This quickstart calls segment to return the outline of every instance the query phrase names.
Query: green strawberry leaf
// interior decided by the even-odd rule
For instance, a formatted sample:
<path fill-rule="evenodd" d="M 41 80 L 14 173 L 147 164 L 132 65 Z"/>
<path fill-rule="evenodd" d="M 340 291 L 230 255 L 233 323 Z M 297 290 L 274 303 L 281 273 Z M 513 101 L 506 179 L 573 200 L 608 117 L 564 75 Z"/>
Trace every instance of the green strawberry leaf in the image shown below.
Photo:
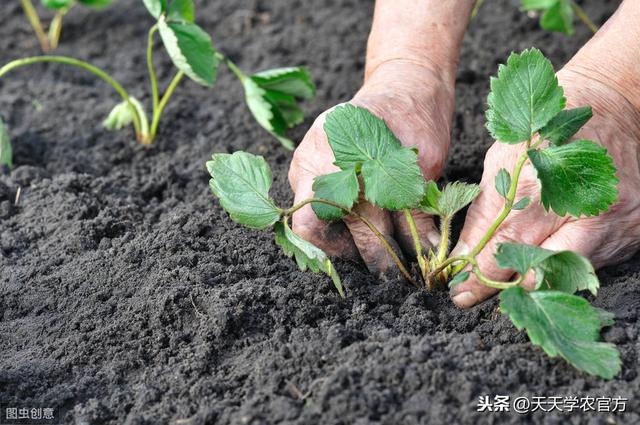
<path fill-rule="evenodd" d="M 416 207 L 424 197 L 425 182 L 417 162 L 417 154 L 415 150 L 404 148 L 384 122 L 366 109 L 347 104 L 338 107 L 328 114 L 325 121 L 324 128 L 335 157 L 335 164 L 344 170 L 354 168 L 362 174 L 365 198 L 379 207 L 391 210 L 396 210 Z"/>
<path fill-rule="evenodd" d="M 145 6 L 149 12 L 154 18 L 159 19 L 162 14 L 167 10 L 167 0 L 142 0 Z"/>
<path fill-rule="evenodd" d="M 9 134 L 7 129 L 2 119 L 0 117 L 0 165 L 5 165 L 10 168 L 13 166 L 12 159 L 12 147 Z"/>
<path fill-rule="evenodd" d="M 282 248 L 285 254 L 289 257 L 295 257 L 298 266 L 303 272 L 309 269 L 314 272 L 323 272 L 331 278 L 335 287 L 343 299 L 344 297 L 344 290 L 339 276 L 327 256 L 321 249 L 301 238 L 290 229 L 286 223 L 278 222 L 274 225 L 276 244 Z"/>
<path fill-rule="evenodd" d="M 80 3 L 86 6 L 96 8 L 103 8 L 108 6 L 113 3 L 114 0 L 76 0 Z"/>
<path fill-rule="evenodd" d="M 335 164 L 342 169 L 347 169 L 358 166 L 367 161 L 385 156 L 389 150 L 399 149 L 403 146 L 387 126 L 385 122 L 366 109 L 349 104 L 337 107 L 327 115 L 324 125 L 324 129 L 335 157 Z"/>
<path fill-rule="evenodd" d="M 211 161 L 205 163 L 211 176 L 210 185 L 211 190 L 220 199 L 220 204 L 229 214 L 233 220 L 247 227 L 258 229 L 264 229 L 274 224 L 280 219 L 281 211 L 270 197 L 268 193 L 272 183 L 272 175 L 269 166 L 262 157 L 239 151 L 232 154 L 214 154 Z"/>
<path fill-rule="evenodd" d="M 285 130 L 302 123 L 305 114 L 298 104 L 297 99 L 311 99 L 315 94 L 315 87 L 308 72 L 303 67 L 292 67 L 264 71 L 241 79 L 245 90 L 245 96 L 246 102 L 256 121 L 282 143 L 284 147 L 290 150 L 294 148 L 293 142 L 285 136 Z"/>
<path fill-rule="evenodd" d="M 245 78 L 242 81 L 245 92 L 245 100 L 249 109 L 257 122 L 277 139 L 287 150 L 293 150 L 294 146 L 293 142 L 285 136 L 285 131 L 288 127 L 287 123 L 280 110 L 277 105 L 273 103 L 273 97 L 269 97 L 267 91 L 262 88 L 250 78 Z"/>
<path fill-rule="evenodd" d="M 358 199 L 359 189 L 359 182 L 354 168 L 350 170 L 345 170 L 317 177 L 314 180 L 313 186 L 314 196 L 316 198 L 332 201 L 350 210 Z M 320 203 L 312 203 L 312 207 L 318 218 L 328 221 L 336 220 L 342 218 L 344 214 L 343 210 L 332 206 Z"/>
<path fill-rule="evenodd" d="M 528 271 L 553 255 L 555 252 L 534 246 L 522 244 L 502 243 L 498 245 L 498 249 L 495 255 L 498 266 L 503 269 L 511 269 L 521 275 L 525 275 Z"/>
<path fill-rule="evenodd" d="M 415 151 L 407 148 L 397 148 L 388 152 L 384 156 L 364 162 L 361 167 L 361 173 L 363 181 L 365 198 L 373 204 L 388 210 L 399 210 L 415 207 L 420 201 L 423 195 L 425 182 L 417 163 L 417 155 Z"/>
<path fill-rule="evenodd" d="M 549 31 L 560 32 L 568 35 L 572 35 L 576 32 L 573 24 L 574 16 L 573 10 L 571 4 L 571 0 L 559 0 L 553 5 L 546 10 L 545 10 L 540 19 L 540 26 L 544 29 Z"/>
<path fill-rule="evenodd" d="M 476 184 L 469 184 L 461 182 L 452 182 L 454 183 L 449 183 L 442 189 L 442 195 L 439 200 L 439 209 L 442 215 L 446 217 L 451 217 L 471 203 L 480 193 L 480 187 Z"/>
<path fill-rule="evenodd" d="M 458 274 L 449 282 L 448 286 L 451 288 L 469 279 L 470 275 L 470 272 L 466 271 Z"/>
<path fill-rule="evenodd" d="M 502 197 L 506 198 L 510 188 L 511 184 L 511 177 L 509 173 L 505 168 L 501 168 L 498 172 L 495 178 L 495 186 L 497 191 Z"/>
<path fill-rule="evenodd" d="M 436 182 L 432 181 L 428 181 L 426 184 L 425 193 L 420 205 L 419 209 L 428 214 L 435 215 L 441 215 L 439 204 L 440 198 L 442 197 L 442 193 L 438 187 Z"/>
<path fill-rule="evenodd" d="M 556 290 L 568 293 L 574 293 L 578 290 L 588 290 L 594 295 L 596 295 L 599 287 L 599 281 L 596 275 L 593 267 L 589 260 L 582 256 L 570 251 L 564 251 L 555 253 L 534 268 L 537 279 L 536 289 L 544 290 L 549 289 Z"/>
<path fill-rule="evenodd" d="M 526 330 L 532 344 L 539 346 L 551 357 L 559 356 L 581 371 L 607 379 L 611 379 L 621 371 L 620 354 L 613 344 L 598 341 L 601 328 L 611 322 L 611 316 L 603 314 L 600 310 L 591 306 L 585 298 L 557 291 L 538 291 L 527 293 L 522 287 L 515 287 L 500 292 L 500 309 L 502 313 L 507 314 L 518 330 Z"/>
<path fill-rule="evenodd" d="M 529 245 L 504 243 L 499 245 L 495 257 L 499 268 L 514 270 L 521 275 L 525 275 L 529 270 L 533 269 L 536 276 L 536 289 L 545 289 L 561 291 L 572 294 L 579 290 L 588 290 L 596 296 L 599 285 L 599 281 L 589 260 L 571 251 L 564 251 L 556 252 Z"/>
<path fill-rule="evenodd" d="M 169 6 L 167 14 L 167 20 L 173 22 L 182 22 L 193 23 L 195 18 L 195 9 L 194 5 L 193 0 L 172 0 Z"/>
<path fill-rule="evenodd" d="M 205 86 L 212 86 L 215 80 L 219 61 L 215 55 L 210 36 L 195 24 L 187 22 L 167 22 L 163 14 L 159 19 L 158 24 L 159 32 L 167 51 L 175 66 L 186 74 L 189 78 L 198 83 Z"/>
<path fill-rule="evenodd" d="M 550 147 L 543 150 L 529 150 L 528 156 L 536 170 L 538 178 L 541 183 L 541 200 L 546 210 L 552 209 L 556 214 L 563 216 L 569 214 L 575 217 L 596 215 L 607 210 L 618 198 L 616 171 L 612 158 L 607 155 L 606 149 L 589 140 L 580 140 L 570 144 Z"/>
<path fill-rule="evenodd" d="M 527 196 L 515 203 L 512 207 L 513 210 L 522 210 L 526 208 L 531 202 L 531 197 Z"/>
<path fill-rule="evenodd" d="M 549 8 L 556 4 L 560 0 L 522 0 L 522 8 L 525 10 L 532 11 L 548 9 Z"/>
<path fill-rule="evenodd" d="M 488 97 L 489 108 L 486 113 L 487 127 L 492 136 L 499 141 L 507 143 L 519 143 L 531 139 L 535 133 L 543 127 L 564 108 L 566 100 L 563 94 L 563 90 L 559 85 L 551 62 L 537 49 L 528 49 L 519 54 L 512 53 L 508 59 L 506 65 L 500 65 L 497 78 L 491 77 L 491 91 Z"/>
<path fill-rule="evenodd" d="M 49 9 L 56 10 L 62 9 L 70 7 L 73 2 L 73 0 L 41 0 L 43 6 Z"/>
<path fill-rule="evenodd" d="M 304 111 L 302 110 L 293 96 L 278 92 L 267 90 L 265 96 L 267 100 L 282 117 L 287 128 L 291 128 L 303 122 L 304 118 Z"/>
<path fill-rule="evenodd" d="M 539 132 L 541 138 L 549 141 L 553 145 L 557 146 L 567 143 L 593 116 L 591 107 L 582 107 L 562 111 L 545 126 Z"/>
<path fill-rule="evenodd" d="M 426 213 L 450 218 L 469 204 L 479 195 L 480 189 L 478 185 L 459 182 L 448 183 L 441 192 L 437 187 L 436 182 L 429 181 L 422 201 L 418 208 Z"/>
<path fill-rule="evenodd" d="M 252 75 L 253 81 L 264 89 L 289 95 L 299 99 L 310 100 L 315 96 L 316 88 L 308 71 L 303 67 L 287 67 L 267 70 Z"/>

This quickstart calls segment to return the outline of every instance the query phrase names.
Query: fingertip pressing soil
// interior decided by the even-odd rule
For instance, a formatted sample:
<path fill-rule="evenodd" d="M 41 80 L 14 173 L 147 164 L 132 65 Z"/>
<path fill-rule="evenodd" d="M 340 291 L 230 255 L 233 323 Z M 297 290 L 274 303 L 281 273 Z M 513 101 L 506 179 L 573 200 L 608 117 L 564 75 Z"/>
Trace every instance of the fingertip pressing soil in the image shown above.
<path fill-rule="evenodd" d="M 66 423 L 113 424 L 473 424 L 477 423 L 640 424 L 639 329 L 640 289 L 640 254 L 620 266 L 601 270 L 602 289 L 594 304 L 617 314 L 616 324 L 604 332 L 604 339 L 618 344 L 624 364 L 621 374 L 609 382 L 578 373 L 561 360 L 548 358 L 498 312 L 496 299 L 465 312 L 455 308 L 445 292 L 416 292 L 401 281 L 382 283 L 369 276 L 362 264 L 336 260 L 349 296 L 339 300 L 327 278 L 301 271 L 278 250 L 270 233 L 248 230 L 232 222 L 209 193 L 204 163 L 212 153 L 245 150 L 265 156 L 274 171 L 273 196 L 284 205 L 293 199 L 285 176 L 291 156 L 256 125 L 243 104 L 241 88 L 225 70 L 212 91 L 186 81 L 169 106 L 156 145 L 147 149 L 136 144 L 130 131 L 107 133 L 99 125 L 118 98 L 106 86 L 87 73 L 59 65 L 42 65 L 21 69 L 0 80 L 0 113 L 8 124 L 14 144 L 15 168 L 0 177 L 0 402 L 55 407 L 67 410 Z M 304 104 L 310 118 L 290 135 L 299 141 L 317 113 L 352 96 L 360 84 L 373 3 L 353 0 L 215 0 L 198 3 L 198 23 L 212 34 L 215 44 L 248 71 L 288 65 L 308 65 L 318 85 L 318 100 Z M 445 179 L 479 181 L 484 154 L 492 142 L 483 126 L 488 80 L 511 51 L 538 46 L 560 67 L 590 36 L 581 25 L 573 37 L 544 33 L 534 20 L 519 11 L 515 0 L 487 1 L 465 38 L 457 84 L 457 104 L 452 147 Z M 120 0 L 116 7 L 97 12 L 76 8 L 66 17 L 59 53 L 87 59 L 109 71 L 142 101 L 149 104 L 145 62 L 146 31 L 152 22 L 141 1 Z M 619 396 L 628 398 L 626 413 L 476 413 L 478 396 L 498 394 L 516 396 Z M 0 30 L 0 63 L 40 52 L 17 1 L 3 5 L 4 23 Z M 599 25 L 615 10 L 618 0 L 583 5 Z M 155 58 L 160 80 L 166 85 L 175 71 L 160 48 Z"/>

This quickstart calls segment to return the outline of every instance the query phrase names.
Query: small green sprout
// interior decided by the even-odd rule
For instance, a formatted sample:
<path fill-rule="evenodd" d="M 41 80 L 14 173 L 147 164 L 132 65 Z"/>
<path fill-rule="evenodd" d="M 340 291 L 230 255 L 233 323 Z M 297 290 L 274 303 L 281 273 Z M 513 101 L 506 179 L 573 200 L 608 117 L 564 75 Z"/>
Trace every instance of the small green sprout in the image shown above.
<path fill-rule="evenodd" d="M 277 139 L 287 149 L 293 149 L 293 142 L 284 136 L 286 130 L 302 122 L 304 114 L 297 101 L 314 98 L 315 87 L 307 70 L 302 67 L 293 67 L 273 69 L 250 75 L 245 74 L 227 57 L 213 47 L 210 36 L 193 21 L 195 16 L 193 0 L 142 0 L 156 22 L 148 32 L 147 65 L 151 88 L 152 112 L 150 121 L 142 104 L 135 98 L 118 82 L 105 71 L 81 60 L 63 56 L 38 56 L 15 60 L 0 68 L 0 78 L 12 70 L 27 65 L 44 62 L 60 63 L 81 68 L 100 78 L 112 87 L 121 97 L 121 102 L 115 105 L 103 123 L 108 130 L 118 130 L 132 124 L 138 141 L 148 146 L 156 138 L 162 115 L 172 95 L 185 76 L 204 87 L 213 87 L 220 63 L 225 64 L 239 80 L 243 86 L 248 108 L 258 123 Z M 161 97 L 153 63 L 155 34 L 160 36 L 166 51 L 178 70 Z M 93 5 L 100 2 L 92 0 Z"/>
<path fill-rule="evenodd" d="M 42 51 L 46 53 L 57 48 L 61 35 L 63 18 L 76 4 L 98 9 L 108 7 L 114 0 L 41 0 L 43 6 L 56 12 L 49 26 L 48 32 L 45 32 L 42 22 L 31 0 L 20 0 L 24 12 L 33 29 L 40 44 Z"/>
<path fill-rule="evenodd" d="M 575 33 L 574 18 L 578 17 L 593 33 L 597 32 L 598 28 L 589 17 L 585 11 L 577 4 L 575 0 L 522 0 L 522 9 L 526 11 L 531 11 L 540 13 L 540 26 L 547 31 L 560 32 L 571 36 Z"/>
<path fill-rule="evenodd" d="M 12 160 L 12 148 L 9 136 L 8 131 L 1 117 L 0 119 L 0 166 L 4 165 L 10 168 L 13 166 Z"/>
<path fill-rule="evenodd" d="M 616 169 L 605 148 L 589 140 L 569 141 L 592 116 L 591 108 L 565 109 L 566 99 L 549 60 L 536 48 L 509 57 L 506 65 L 500 65 L 497 77 L 492 78 L 486 116 L 488 132 L 499 142 L 525 146 L 512 171 L 498 171 L 495 188 L 504 200 L 504 207 L 478 244 L 466 255 L 450 256 L 450 228 L 452 217 L 473 201 L 480 193 L 479 185 L 453 182 L 440 189 L 434 181 L 425 181 L 418 166 L 416 149 L 404 147 L 383 121 L 365 109 L 347 104 L 336 108 L 327 115 L 324 128 L 340 171 L 315 178 L 313 197 L 286 208 L 278 207 L 268 193 L 272 180 L 271 172 L 263 158 L 248 153 L 216 154 L 207 164 L 211 188 L 233 220 L 248 227 L 262 229 L 274 226 L 277 244 L 283 247 L 287 255 L 294 256 L 302 270 L 321 271 L 330 276 L 338 292 L 343 296 L 344 287 L 324 252 L 292 233 L 289 223 L 294 212 L 310 203 L 319 219 L 330 221 L 349 215 L 362 221 L 381 241 L 405 278 L 416 286 L 432 289 L 462 283 L 473 275 L 484 285 L 500 290 L 500 308 L 518 328 L 526 330 L 532 343 L 541 347 L 551 357 L 560 356 L 579 370 L 610 380 L 621 368 L 620 356 L 614 345 L 598 341 L 600 329 L 612 323 L 612 315 L 593 307 L 575 292 L 588 289 L 595 296 L 600 283 L 588 259 L 569 251 L 555 252 L 523 244 L 500 244 L 495 257 L 498 267 L 514 271 L 517 277 L 511 281 L 495 281 L 484 275 L 478 266 L 477 257 L 512 211 L 527 208 L 532 201 L 527 197 L 515 201 L 521 172 L 526 163 L 534 167 L 540 182 L 542 206 L 561 216 L 592 216 L 606 211 L 618 199 Z M 419 278 L 412 274 L 383 235 L 373 224 L 352 209 L 361 193 L 368 202 L 384 209 L 403 212 L 416 247 Z M 420 241 L 411 210 L 418 210 L 439 217 L 442 238 L 436 252 L 426 252 Z M 521 287 L 529 272 L 535 273 L 536 288 L 529 293 Z"/>
<path fill-rule="evenodd" d="M 594 33 L 598 32 L 598 27 L 593 22 L 583 8 L 578 5 L 575 0 L 521 0 L 521 6 L 523 10 L 531 13 L 540 14 L 540 26 L 547 31 L 560 32 L 572 36 L 575 32 L 574 21 L 574 17 L 579 17 L 577 18 Z M 472 11 L 472 19 L 477 15 L 485 0 L 477 0 Z"/>

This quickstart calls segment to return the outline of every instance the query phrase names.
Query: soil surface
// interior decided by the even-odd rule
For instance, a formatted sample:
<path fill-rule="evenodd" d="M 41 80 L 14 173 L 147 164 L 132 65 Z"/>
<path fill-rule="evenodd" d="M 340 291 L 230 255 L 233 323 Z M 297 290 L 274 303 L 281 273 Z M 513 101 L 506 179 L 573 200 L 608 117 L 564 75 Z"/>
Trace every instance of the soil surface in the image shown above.
<path fill-rule="evenodd" d="M 608 382 L 578 373 L 561 360 L 548 358 L 497 312 L 495 299 L 469 311 L 457 311 L 445 293 L 416 293 L 403 282 L 382 283 L 368 275 L 363 265 L 336 261 L 350 296 L 341 301 L 327 278 L 302 272 L 276 248 L 270 233 L 247 230 L 232 222 L 209 192 L 204 163 L 213 152 L 247 151 L 264 155 L 275 171 L 274 196 L 283 205 L 293 200 L 285 177 L 291 155 L 254 123 L 244 105 L 240 86 L 225 69 L 213 91 L 185 82 L 167 110 L 157 143 L 148 150 L 136 144 L 130 131 L 107 133 L 99 125 L 118 98 L 106 85 L 84 72 L 55 64 L 19 70 L 0 81 L 0 111 L 11 129 L 16 167 L 0 177 L 0 402 L 65 409 L 67 423 L 110 424 L 467 424 L 483 423 L 606 424 L 640 424 L 639 330 L 640 258 L 600 271 L 603 287 L 594 304 L 617 314 L 618 322 L 604 333 L 604 338 L 619 345 L 624 363 L 622 374 Z M 198 22 L 213 35 L 214 43 L 247 71 L 290 65 L 308 65 L 318 83 L 318 99 L 305 105 L 310 118 L 290 135 L 299 140 L 315 115 L 354 94 L 360 84 L 373 2 L 350 0 L 214 0 L 200 3 Z M 560 67 L 590 36 L 582 25 L 573 38 L 541 32 L 535 20 L 518 11 L 516 0 L 491 0 L 469 28 L 460 65 L 453 146 L 445 177 L 478 182 L 486 149 L 492 142 L 482 125 L 489 78 L 510 52 L 537 45 Z M 66 19 L 59 53 L 87 59 L 110 72 L 143 101 L 149 103 L 145 63 L 146 32 L 152 22 L 140 1 L 120 0 L 117 7 L 99 12 L 75 9 Z M 571 413 L 476 413 L 479 395 L 628 397 L 626 414 Z M 4 5 L 0 39 L 0 62 L 40 52 L 16 0 Z M 618 0 L 587 3 L 587 11 L 599 25 L 615 10 Z M 166 86 L 174 70 L 164 53 L 156 55 L 159 77 Z M 19 187 L 22 193 L 16 206 L 13 202 Z"/>

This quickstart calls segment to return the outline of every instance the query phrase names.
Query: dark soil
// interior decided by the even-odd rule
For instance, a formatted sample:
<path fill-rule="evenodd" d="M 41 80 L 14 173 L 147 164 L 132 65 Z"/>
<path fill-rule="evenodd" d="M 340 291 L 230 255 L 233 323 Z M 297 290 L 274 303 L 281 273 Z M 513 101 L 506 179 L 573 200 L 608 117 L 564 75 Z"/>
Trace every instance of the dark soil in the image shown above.
<path fill-rule="evenodd" d="M 561 360 L 549 359 L 496 311 L 496 299 L 466 312 L 455 309 L 445 293 L 417 293 L 401 282 L 379 283 L 361 265 L 336 261 L 350 297 L 339 300 L 327 278 L 302 272 L 274 246 L 271 234 L 247 230 L 232 222 L 209 193 L 204 162 L 214 152 L 244 150 L 264 155 L 275 170 L 274 197 L 283 204 L 292 200 L 285 176 L 291 156 L 255 124 L 243 105 L 241 89 L 228 72 L 222 72 L 214 90 L 208 92 L 188 81 L 169 106 L 158 142 L 148 150 L 134 143 L 130 131 L 107 133 L 99 125 L 117 99 L 107 86 L 84 72 L 52 65 L 21 70 L 0 81 L 0 110 L 12 131 L 16 168 L 0 177 L 0 402 L 66 408 L 68 423 L 109 424 L 418 424 L 533 423 L 558 424 L 640 424 L 639 329 L 640 255 L 623 265 L 601 270 L 603 289 L 594 304 L 617 313 L 618 320 L 604 338 L 619 345 L 624 363 L 622 374 L 608 382 L 578 373 Z M 306 105 L 310 117 L 351 96 L 359 86 L 373 2 L 350 0 L 213 0 L 200 7 L 198 22 L 213 34 L 215 43 L 248 71 L 286 65 L 307 64 L 318 83 L 318 99 Z M 482 124 L 489 77 L 511 51 L 537 45 L 560 67 L 590 36 L 583 26 L 572 39 L 542 32 L 535 21 L 518 11 L 516 0 L 493 0 L 484 7 L 465 40 L 459 75 L 453 147 L 446 177 L 478 181 L 485 151 L 491 142 Z M 143 101 L 149 102 L 145 63 L 146 30 L 152 23 L 140 1 L 120 0 L 119 6 L 103 12 L 74 11 L 66 18 L 60 53 L 87 59 L 108 70 Z M 475 413 L 479 395 L 629 397 L 626 414 L 538 413 L 528 415 Z M 4 3 L 0 31 L 0 63 L 39 51 L 17 1 Z M 596 22 L 603 23 L 619 2 L 605 0 L 585 5 Z M 157 54 L 158 74 L 166 85 L 174 71 L 165 55 Z M 291 135 L 300 140 L 311 118 Z M 306 402 L 299 399 L 293 387 L 309 395 Z M 13 205 L 17 188 L 22 188 L 18 205 Z"/>

